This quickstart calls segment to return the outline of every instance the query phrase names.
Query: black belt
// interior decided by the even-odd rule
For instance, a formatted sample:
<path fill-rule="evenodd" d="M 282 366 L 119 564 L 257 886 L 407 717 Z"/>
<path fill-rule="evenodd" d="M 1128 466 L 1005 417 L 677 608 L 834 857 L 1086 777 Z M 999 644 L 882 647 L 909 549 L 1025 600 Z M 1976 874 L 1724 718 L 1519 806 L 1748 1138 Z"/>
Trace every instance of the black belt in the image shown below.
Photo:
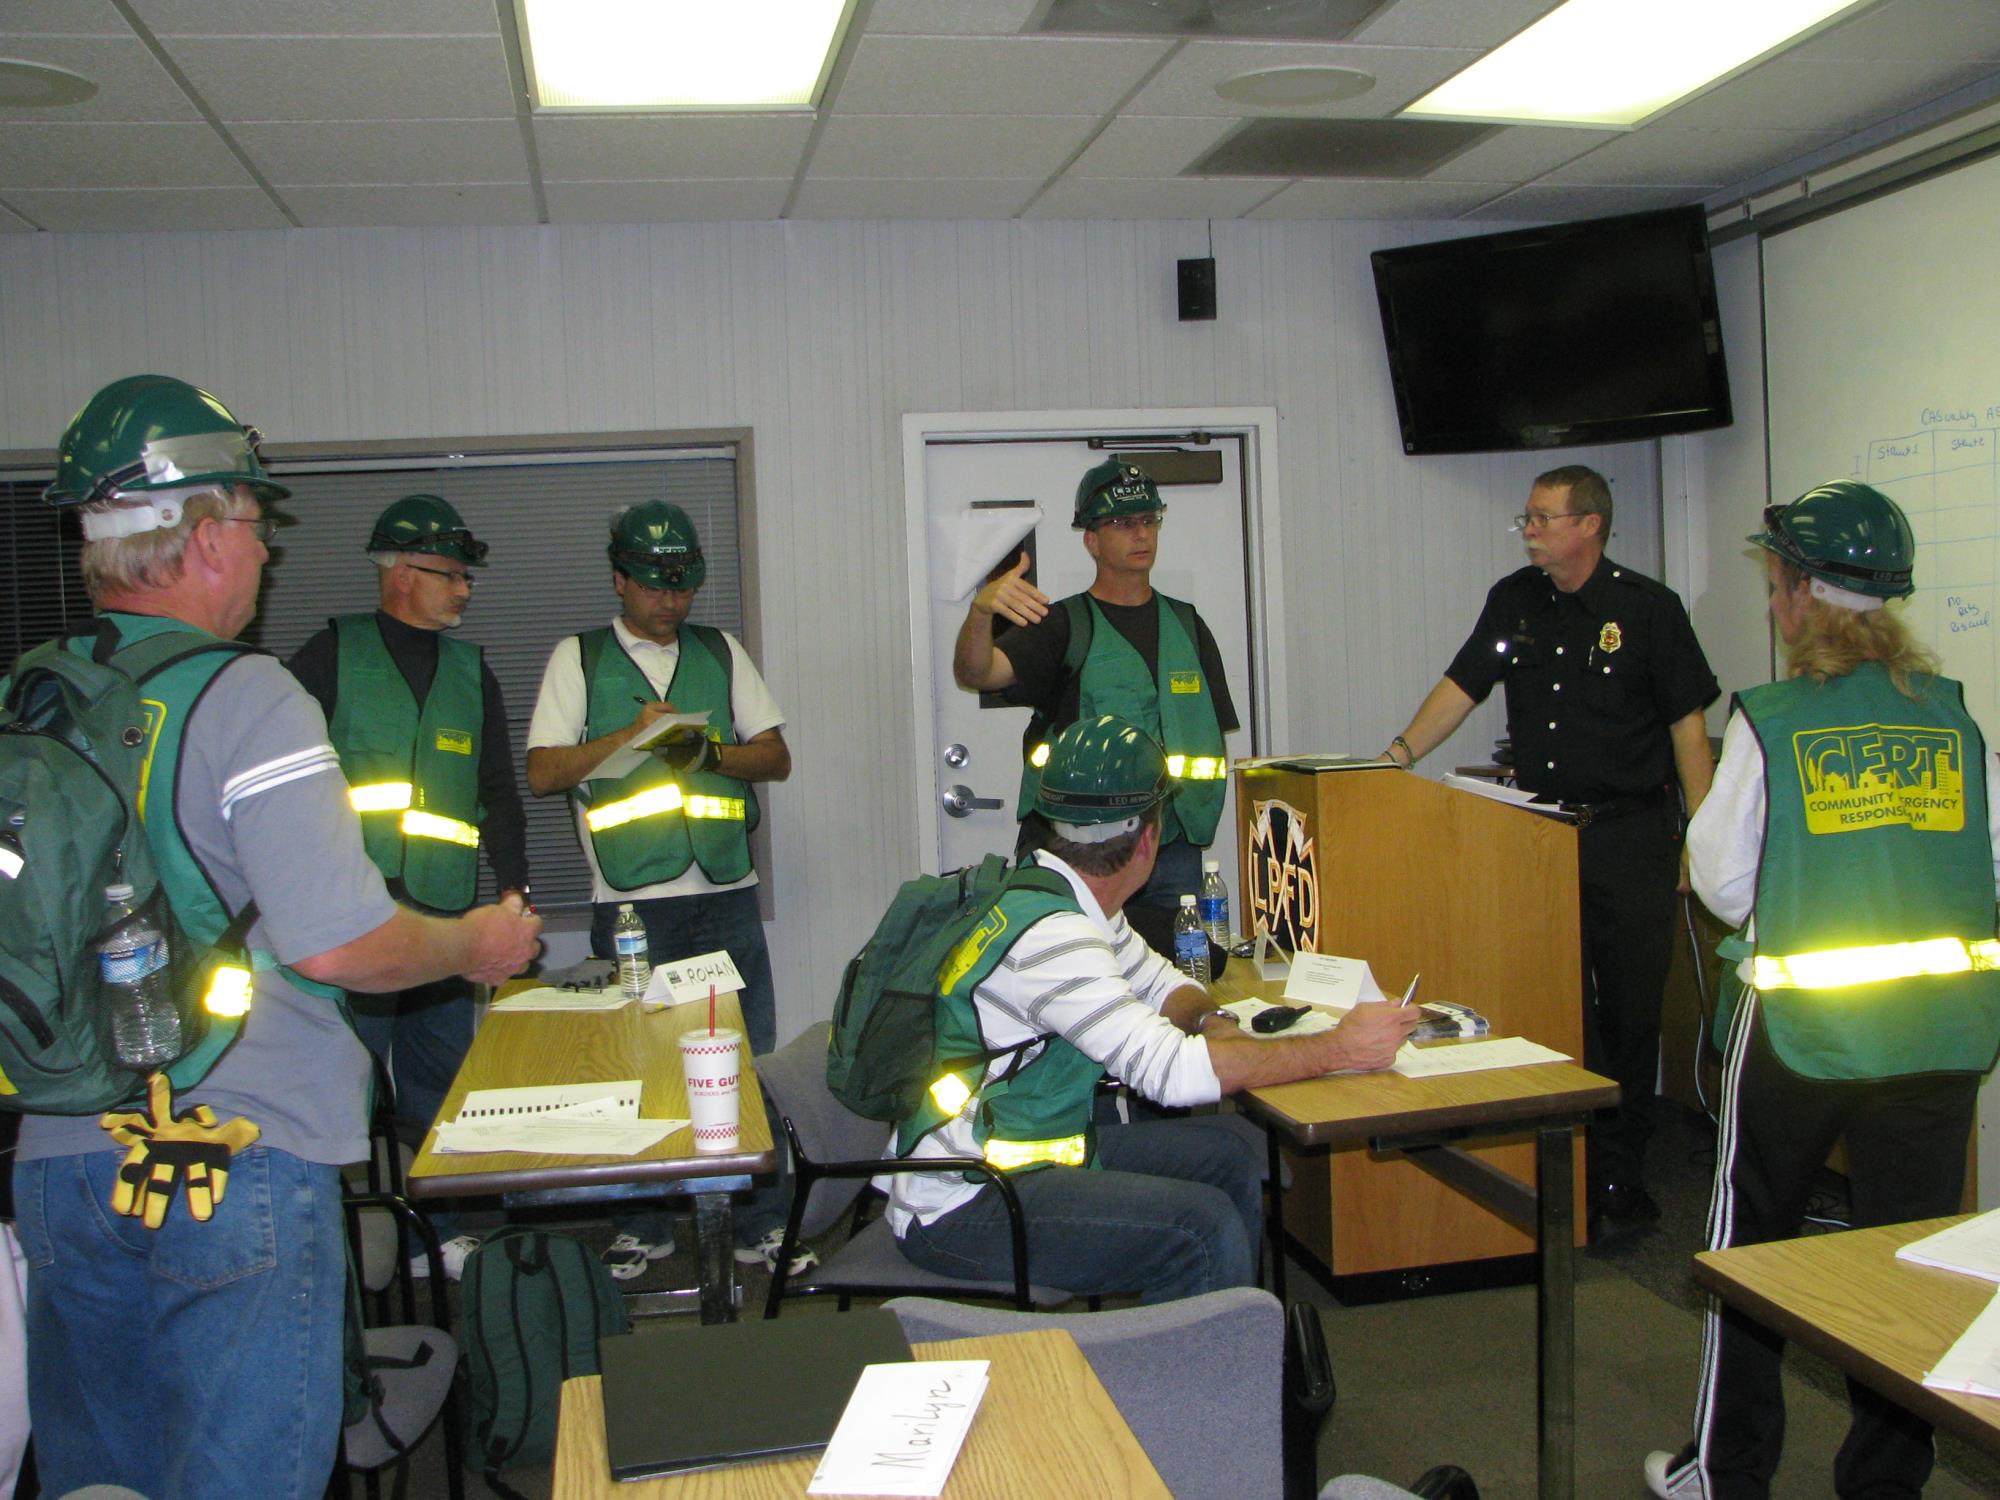
<path fill-rule="evenodd" d="M 1646 812 L 1666 811 L 1678 808 L 1676 788 L 1663 786 L 1649 792 L 1629 797 L 1614 798 L 1587 803 L 1560 802 L 1563 811 L 1573 816 L 1579 829 L 1595 823 Z"/>

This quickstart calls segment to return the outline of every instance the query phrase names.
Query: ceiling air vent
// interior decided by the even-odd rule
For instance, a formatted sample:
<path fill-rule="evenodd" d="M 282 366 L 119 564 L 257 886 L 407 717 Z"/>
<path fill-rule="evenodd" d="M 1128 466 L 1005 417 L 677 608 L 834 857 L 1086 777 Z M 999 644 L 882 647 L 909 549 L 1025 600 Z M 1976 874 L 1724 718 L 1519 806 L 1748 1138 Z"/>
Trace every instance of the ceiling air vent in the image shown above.
<path fill-rule="evenodd" d="M 1500 128 L 1483 124 L 1403 120 L 1261 118 L 1245 121 L 1204 156 L 1182 170 L 1185 177 L 1273 177 L 1377 179 L 1420 179 Z"/>
<path fill-rule="evenodd" d="M 1050 0 L 1038 23 L 1027 29 L 1046 33 L 1342 41 L 1384 5 L 1386 0 Z"/>

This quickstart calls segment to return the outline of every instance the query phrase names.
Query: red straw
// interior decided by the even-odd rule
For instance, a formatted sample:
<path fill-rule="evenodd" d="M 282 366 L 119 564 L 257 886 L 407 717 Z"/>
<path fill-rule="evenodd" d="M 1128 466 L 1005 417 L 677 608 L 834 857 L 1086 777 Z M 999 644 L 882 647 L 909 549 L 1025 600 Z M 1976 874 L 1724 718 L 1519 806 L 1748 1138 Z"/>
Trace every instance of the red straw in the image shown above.
<path fill-rule="evenodd" d="M 708 998 L 709 1020 L 709 1033 L 712 1038 L 715 1033 L 715 986 L 711 984 Z"/>

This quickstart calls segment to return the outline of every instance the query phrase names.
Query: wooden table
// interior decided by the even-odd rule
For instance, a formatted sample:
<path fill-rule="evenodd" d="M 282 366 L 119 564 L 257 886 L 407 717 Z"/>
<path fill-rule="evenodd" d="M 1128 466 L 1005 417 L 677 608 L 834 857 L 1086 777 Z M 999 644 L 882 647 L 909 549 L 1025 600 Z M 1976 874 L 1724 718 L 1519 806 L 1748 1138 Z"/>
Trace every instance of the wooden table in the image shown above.
<path fill-rule="evenodd" d="M 1537 1323 L 1539 1494 L 1546 1500 L 1567 1500 L 1574 1494 L 1574 1282 L 1575 1184 L 1573 1134 L 1594 1111 L 1616 1105 L 1619 1087 L 1609 1080 L 1567 1061 L 1415 1080 L 1390 1072 L 1326 1077 L 1247 1091 L 1237 1096 L 1238 1109 L 1265 1127 L 1268 1145 L 1274 1291 L 1285 1298 L 1284 1251 L 1292 1243 L 1284 1224 L 1281 1141 L 1294 1149 L 1325 1150 L 1360 1144 L 1377 1155 L 1398 1155 L 1531 1235 L 1538 1255 Z M 1534 1135 L 1535 1179 L 1525 1182 L 1463 1148 L 1468 1143 L 1526 1133 Z M 1249 976 L 1233 969 L 1215 988 L 1218 998 L 1276 997 L 1282 986 Z"/>
<path fill-rule="evenodd" d="M 943 1493 L 944 1500 L 1017 1500 L 1023 1496 L 1071 1494 L 1094 1497 L 1159 1497 L 1170 1500 L 1169 1492 L 1070 1334 L 1058 1328 L 1038 1331 L 915 1344 L 912 1350 L 918 1359 L 990 1359 L 990 1384 Z M 622 1484 L 609 1478 L 599 1376 L 568 1379 L 562 1389 L 552 1494 L 555 1500 L 773 1500 L 803 1496 L 818 1461 L 818 1453 Z"/>
<path fill-rule="evenodd" d="M 551 1156 L 526 1153 L 438 1154 L 429 1133 L 407 1177 L 415 1198 L 500 1193 L 512 1207 L 685 1196 L 693 1200 L 698 1252 L 700 1315 L 705 1324 L 735 1319 L 735 1278 L 729 1195 L 750 1189 L 752 1175 L 772 1173 L 778 1164 L 756 1077 L 746 1055 L 741 1073 L 740 1146 L 736 1152 L 694 1154 L 691 1129 L 681 1129 L 634 1156 Z M 439 1112 L 438 1121 L 453 1120 L 469 1090 L 642 1079 L 641 1117 L 688 1118 L 678 1041 L 682 1033 L 708 1024 L 705 1004 L 644 1011 L 633 1003 L 616 1010 L 588 1012 L 488 1012 Z M 666 1310 L 688 1293 L 660 1292 L 627 1298 L 637 1313 Z M 734 994 L 716 1000 L 717 1024 L 744 1030 Z M 522 985 L 517 980 L 501 990 L 503 996 Z"/>
<path fill-rule="evenodd" d="M 1814 1352 L 1920 1418 L 1991 1451 L 2000 1452 L 2000 1401 L 1925 1388 L 1921 1379 L 1996 1295 L 1994 1284 L 1975 1277 L 1895 1260 L 1898 1247 L 1961 1221 L 1959 1216 L 1698 1253 L 1694 1260 L 1697 1283 L 1780 1335 Z"/>

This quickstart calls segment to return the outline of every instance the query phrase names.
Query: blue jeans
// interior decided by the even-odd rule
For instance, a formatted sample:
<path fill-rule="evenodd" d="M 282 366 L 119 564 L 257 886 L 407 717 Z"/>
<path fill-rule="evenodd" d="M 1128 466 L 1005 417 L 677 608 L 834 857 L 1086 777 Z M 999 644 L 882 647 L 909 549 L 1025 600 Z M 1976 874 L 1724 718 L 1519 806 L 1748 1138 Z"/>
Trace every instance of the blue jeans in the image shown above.
<path fill-rule="evenodd" d="M 470 984 L 454 976 L 428 985 L 382 994 L 349 993 L 348 1002 L 355 1032 L 392 1079 L 398 1135 L 407 1140 L 419 1141 L 435 1119 L 472 1041 L 474 1013 Z M 421 1208 L 442 1242 L 457 1233 L 458 1215 L 430 1201 Z"/>
<path fill-rule="evenodd" d="M 1143 1303 L 1156 1303 L 1256 1282 L 1261 1228 L 1261 1194 L 1257 1156 L 1243 1135 L 1205 1119 L 1191 1118 L 1104 1127 L 1098 1133 L 1096 1168 L 1044 1167 L 1010 1177 L 1025 1211 L 1031 1281 L 1087 1295 L 1138 1292 Z M 1006 1281 L 1012 1274 L 1009 1221 L 999 1193 L 987 1190 L 926 1226 L 913 1222 L 899 1242 L 906 1259 L 935 1273 L 966 1279 Z"/>
<path fill-rule="evenodd" d="M 346 1273 L 338 1170 L 254 1146 L 232 1158 L 225 1196 L 209 1223 L 197 1223 L 178 1199 L 157 1231 L 111 1211 L 109 1198 L 123 1153 L 115 1150 L 19 1163 L 14 1172 L 17 1229 L 28 1261 L 29 1399 L 42 1489 L 53 1496 L 90 1484 L 122 1484 L 156 1500 L 314 1500 L 328 1482 L 340 1430 Z"/>
<path fill-rule="evenodd" d="M 721 950 L 728 952 L 745 984 L 737 996 L 752 1057 L 763 1055 L 776 1048 L 775 990 L 754 887 L 631 903 L 646 929 L 649 962 L 656 965 Z M 769 1187 L 759 1187 L 733 1206 L 733 1233 L 739 1244 L 752 1245 L 773 1228 L 783 1228 L 791 1196 L 790 1174 L 781 1171 Z M 593 955 L 609 959 L 616 953 L 612 937 L 619 903 L 596 903 L 593 909 L 591 937 Z M 612 1215 L 614 1226 L 652 1244 L 662 1242 L 669 1233 L 666 1214 Z M 767 1097 L 764 1105 L 772 1139 L 783 1153 L 783 1130 Z"/>

